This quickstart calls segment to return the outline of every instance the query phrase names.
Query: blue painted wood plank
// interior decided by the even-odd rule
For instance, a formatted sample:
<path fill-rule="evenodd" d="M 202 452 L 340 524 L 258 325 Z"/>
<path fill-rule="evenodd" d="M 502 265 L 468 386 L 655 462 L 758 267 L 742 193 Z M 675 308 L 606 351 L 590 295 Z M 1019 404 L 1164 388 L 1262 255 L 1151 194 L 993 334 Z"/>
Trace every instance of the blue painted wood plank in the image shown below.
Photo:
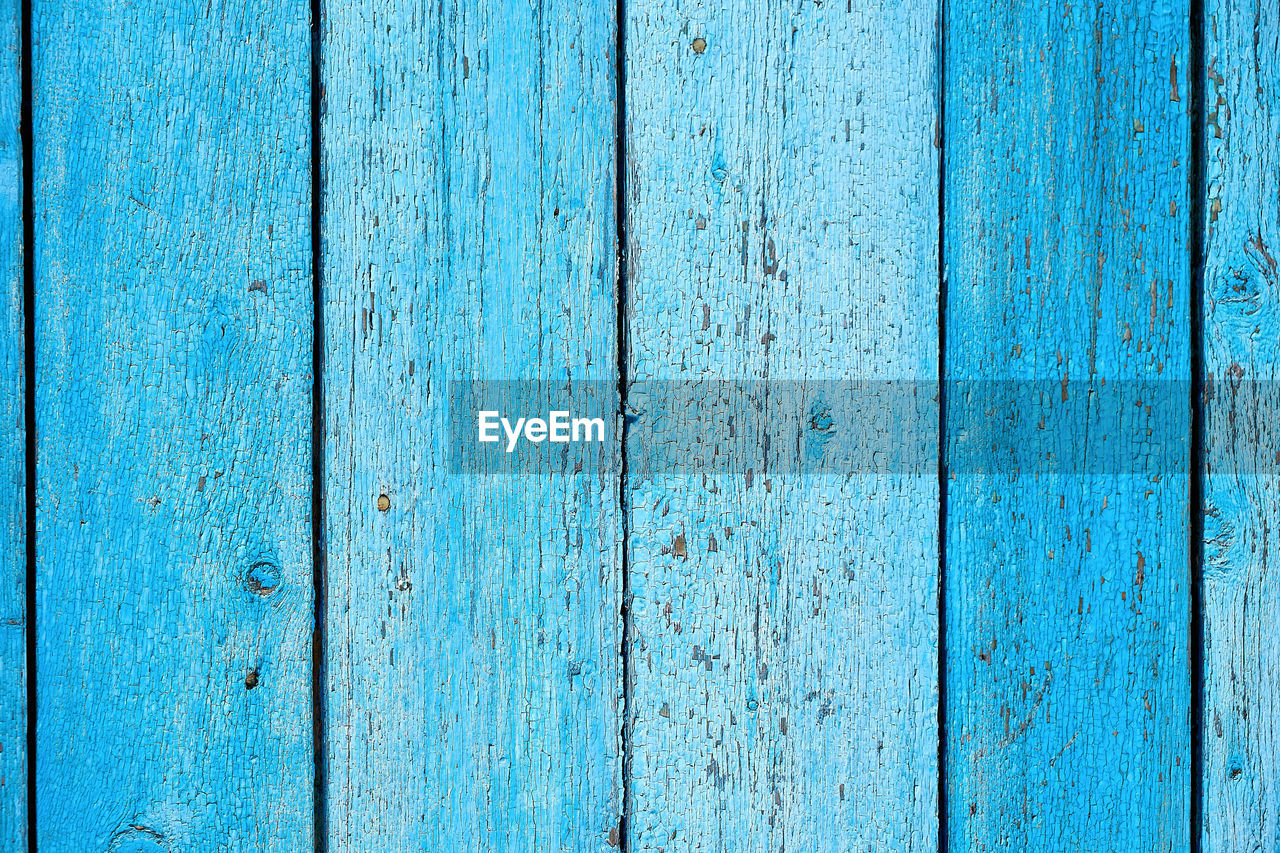
<path fill-rule="evenodd" d="M 1189 373 L 1190 367 L 1188 6 L 1180 0 L 1149 0 L 1125 4 L 964 0 L 947 4 L 945 63 L 945 256 L 948 459 L 947 554 L 947 783 L 951 850 L 1028 850 L 1185 851 L 1189 846 L 1188 496 Z M 994 437 L 996 450 L 967 445 L 967 435 Z"/>
<path fill-rule="evenodd" d="M 1205 425 L 1204 494 L 1204 684 L 1203 850 L 1227 853 L 1276 849 L 1280 842 L 1280 740 L 1276 735 L 1278 690 L 1275 673 L 1280 657 L 1280 587 L 1273 564 L 1280 542 L 1280 505 L 1276 504 L 1280 450 L 1277 416 L 1280 410 L 1280 296 L 1277 263 L 1280 251 L 1280 5 L 1212 0 L 1205 5 L 1206 66 L 1205 96 L 1206 158 L 1204 318 Z"/>
<path fill-rule="evenodd" d="M 423 3 L 412 0 L 356 0 L 327 6 L 323 25 L 323 247 L 326 425 L 326 725 L 328 845 L 333 852 L 428 849 L 490 851 L 610 850 L 617 845 L 621 805 L 620 537 L 617 474 L 610 466 L 494 477 L 451 466 L 451 380 L 546 380 L 562 390 L 601 381 L 611 421 L 617 412 L 614 179 L 615 83 L 613 2 Z"/>
<path fill-rule="evenodd" d="M 22 190 L 22 148 L 20 138 L 20 71 L 21 43 L 19 2 L 0 3 L 0 289 L 4 307 L 0 324 L 0 435 L 4 435 L 0 458 L 0 558 L 0 851 L 26 851 L 27 845 L 26 782 L 27 776 L 26 723 L 26 508 L 25 421 Z"/>
<path fill-rule="evenodd" d="M 310 444 L 309 29 L 304 5 L 272 1 L 35 2 L 32 6 L 38 455 L 37 459 L 38 843 L 41 851 L 305 850 L 312 844 Z"/>
<path fill-rule="evenodd" d="M 937 442 L 937 4 L 702 3 L 695 0 L 628 0 L 626 21 L 628 438 L 631 730 L 629 851 L 897 851 L 937 849 L 937 451 L 905 450 L 881 471 L 825 464 L 819 438 L 858 444 L 865 436 L 828 408 L 818 388 L 840 395 L 857 379 L 906 396 L 916 439 Z M 784 455 L 795 445 L 815 448 L 813 457 Z M 700 382 L 712 399 L 693 406 Z"/>

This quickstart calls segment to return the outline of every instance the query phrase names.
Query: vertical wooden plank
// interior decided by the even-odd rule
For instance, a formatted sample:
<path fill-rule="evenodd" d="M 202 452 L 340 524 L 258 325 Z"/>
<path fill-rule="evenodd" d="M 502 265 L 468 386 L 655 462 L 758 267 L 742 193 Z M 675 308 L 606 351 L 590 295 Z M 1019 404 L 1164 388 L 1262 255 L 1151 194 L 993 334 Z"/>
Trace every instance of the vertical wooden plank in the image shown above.
<path fill-rule="evenodd" d="M 1275 674 L 1280 655 L 1280 584 L 1272 564 L 1280 543 L 1280 506 L 1275 499 L 1280 445 L 1277 417 L 1280 413 L 1280 295 L 1277 265 L 1280 249 L 1280 4 L 1211 0 L 1204 5 L 1207 77 L 1205 82 L 1206 186 L 1204 309 L 1205 436 L 1204 499 L 1204 685 L 1203 850 L 1227 852 L 1276 849 L 1280 842 L 1280 743 L 1276 733 L 1279 692 Z"/>
<path fill-rule="evenodd" d="M 945 161 L 946 365 L 952 383 L 947 412 L 950 474 L 947 525 L 947 754 L 951 850 L 1187 850 L 1189 842 L 1188 510 L 1189 393 L 1188 8 L 1183 0 L 1149 0 L 1127 4 L 954 0 L 947 7 L 945 65 Z M 1005 451 L 964 444 L 985 430 Z"/>
<path fill-rule="evenodd" d="M 616 843 L 620 809 L 619 518 L 616 469 L 483 475 L 451 467 L 450 383 L 456 380 L 544 380 L 563 390 L 597 380 L 610 389 L 607 418 L 616 414 L 615 200 L 613 190 L 615 107 L 613 3 L 568 0 L 504 3 L 476 0 L 445 4 L 398 0 L 356 0 L 328 5 L 323 26 L 323 262 L 326 350 L 327 733 L 329 846 L 333 852 L 432 849 L 500 851 L 599 850 Z"/>
<path fill-rule="evenodd" d="M 0 432 L 5 437 L 0 453 L 0 553 L 0 851 L 23 851 L 27 850 L 26 657 L 26 453 L 23 279 L 23 156 L 20 135 L 21 80 L 21 5 L 12 0 L 0 5 L 0 287 L 4 308 L 0 328 Z"/>
<path fill-rule="evenodd" d="M 859 379 L 903 395 L 923 437 L 936 441 L 937 295 L 936 4 L 701 3 L 688 0 L 635 0 L 627 3 L 628 464 L 631 702 L 630 850 L 927 850 L 936 846 L 937 453 L 906 451 L 883 471 L 830 467 L 816 457 L 769 464 L 772 450 L 859 437 L 824 405 L 814 383 L 837 395 Z M 700 385 L 737 402 L 693 406 Z M 777 430 L 788 419 L 804 421 L 802 431 Z M 761 448 L 761 455 L 736 455 L 745 445 Z"/>
<path fill-rule="evenodd" d="M 312 837 L 310 476 L 309 31 L 305 5 L 273 1 L 33 2 L 33 71 L 38 467 L 38 839 L 41 851 L 308 850 Z"/>

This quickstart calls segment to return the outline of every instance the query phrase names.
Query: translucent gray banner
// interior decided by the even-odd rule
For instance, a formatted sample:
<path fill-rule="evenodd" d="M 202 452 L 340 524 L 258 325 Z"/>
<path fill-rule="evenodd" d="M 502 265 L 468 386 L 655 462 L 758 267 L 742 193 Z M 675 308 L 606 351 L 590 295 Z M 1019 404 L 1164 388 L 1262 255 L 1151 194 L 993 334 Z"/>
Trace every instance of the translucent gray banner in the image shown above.
<path fill-rule="evenodd" d="M 703 474 L 745 476 L 891 474 L 937 476 L 940 430 L 945 428 L 948 474 L 1034 474 L 1157 475 L 1185 473 L 1191 468 L 1191 384 L 1184 380 L 958 380 L 945 383 L 908 381 L 638 381 L 626 388 L 627 470 L 632 477 Z M 450 384 L 447 433 L 452 474 L 566 474 L 585 471 L 617 472 L 624 430 L 617 383 L 610 382 L 457 381 Z M 1225 451 L 1237 464 L 1250 454 L 1250 436 L 1264 436 L 1280 419 L 1280 382 L 1207 382 L 1206 393 L 1214 402 L 1207 463 Z M 1280 460 L 1260 457 L 1249 464 L 1280 470 Z"/>

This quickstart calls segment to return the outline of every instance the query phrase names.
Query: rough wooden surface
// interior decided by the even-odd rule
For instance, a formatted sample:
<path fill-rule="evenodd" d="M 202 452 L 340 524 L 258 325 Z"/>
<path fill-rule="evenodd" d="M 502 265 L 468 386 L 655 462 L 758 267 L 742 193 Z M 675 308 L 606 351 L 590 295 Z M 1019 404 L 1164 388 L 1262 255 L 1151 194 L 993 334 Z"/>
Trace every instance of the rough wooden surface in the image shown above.
<path fill-rule="evenodd" d="M 627 2 L 628 333 L 630 458 L 668 447 L 663 466 L 632 471 L 626 489 L 632 605 L 629 851 L 927 850 L 936 839 L 937 479 L 933 465 L 914 475 L 772 470 L 745 456 L 710 474 L 692 468 L 684 449 L 727 435 L 726 423 L 775 398 L 802 400 L 804 380 L 896 380 L 919 393 L 915 416 L 936 425 L 937 306 L 936 4 L 701 3 L 676 0 Z M 741 382 L 749 407 L 720 411 L 672 405 L 683 387 L 707 380 Z M 823 424 L 827 436 L 849 427 Z"/>
<path fill-rule="evenodd" d="M 947 781 L 950 848 L 957 851 L 1014 850 L 1184 851 L 1189 843 L 1188 522 L 1186 456 L 1143 443 L 1147 430 L 1162 427 L 1178 437 L 1189 433 L 1188 7 L 1168 0 L 1123 4 L 975 0 L 947 4 L 945 159 L 946 365 L 951 380 L 1013 380 L 1006 384 L 975 385 L 948 398 L 948 440 L 954 449 L 965 431 L 995 424 L 1020 449 L 1031 441 L 1058 441 L 1082 454 L 1060 468 L 1037 462 L 1011 469 L 1005 457 L 976 453 L 952 463 L 947 520 Z M 1098 456 L 1137 463 L 1133 470 L 1085 465 Z M 1095 400 L 1129 404 L 1107 412 Z"/>
<path fill-rule="evenodd" d="M 26 772 L 26 662 L 25 658 L 26 490 L 24 390 L 22 198 L 22 153 L 19 135 L 20 81 L 20 6 L 16 0 L 0 3 L 0 300 L 0 425 L 0 573 L 0 849 L 9 853 L 27 850 Z"/>
<path fill-rule="evenodd" d="M 93 2 L 35 0 L 33 78 L 38 461 L 38 842 L 40 851 L 309 850 L 312 839 L 310 445 L 311 296 L 309 238 L 308 19 L 298 3 L 165 0 Z"/>
<path fill-rule="evenodd" d="M 1280 842 L 1280 745 L 1276 668 L 1280 663 L 1280 583 L 1274 566 L 1280 545 L 1280 505 L 1276 500 L 1280 454 L 1280 280 L 1277 275 L 1280 233 L 1280 5 L 1212 0 L 1206 3 L 1206 64 L 1205 99 L 1206 155 L 1204 329 L 1206 389 L 1204 479 L 1204 850 L 1226 853 L 1276 849 Z"/>
<path fill-rule="evenodd" d="M 613 189 L 615 106 L 613 3 L 554 0 L 537 4 L 482 2 L 452 4 L 363 0 L 328 6 L 323 24 L 324 282 L 326 433 L 327 674 L 325 703 L 330 851 L 444 850 L 569 851 L 613 849 L 621 812 L 620 539 L 616 469 L 606 466 L 552 474 L 482 476 L 450 469 L 448 418 L 451 379 L 545 379 L 564 389 L 594 378 L 613 390 L 607 417 L 616 413 L 615 199 Z"/>
<path fill-rule="evenodd" d="M 945 833 L 950 851 L 1187 851 L 1191 843 L 1189 620 L 1189 463 L 1204 471 L 1203 850 L 1243 853 L 1280 846 L 1276 541 L 1280 448 L 1276 290 L 1280 287 L 1280 8 L 1275 1 L 1204 0 L 1206 197 L 1191 199 L 1190 1 L 899 0 L 882 3 L 626 0 L 626 291 L 615 292 L 616 3 L 352 0 L 322 4 L 323 179 L 324 573 L 320 830 L 330 851 L 926 851 L 938 849 L 939 496 L 929 424 L 947 423 Z M 25 530 L 19 4 L 0 6 L 0 448 L 0 851 L 25 851 L 30 830 L 43 851 L 309 850 L 314 842 L 312 713 L 310 39 L 306 6 L 263 0 L 32 0 L 38 455 L 38 828 L 26 818 Z M 626 368 L 630 479 L 611 463 L 484 475 L 451 467 L 453 379 L 545 380 L 561 391 L 596 383 L 612 416 L 619 366 Z M 1204 454 L 1190 459 L 1191 277 L 1192 204 L 1204 210 Z M 854 379 L 881 382 L 907 424 L 846 421 L 822 396 Z M 902 440 L 878 473 L 842 471 L 823 455 L 842 441 L 873 443 Z M 621 600 L 625 511 L 629 576 L 628 716 L 624 720 Z M 937 326 L 940 223 L 945 333 Z M 940 340 L 948 409 L 936 402 Z"/>

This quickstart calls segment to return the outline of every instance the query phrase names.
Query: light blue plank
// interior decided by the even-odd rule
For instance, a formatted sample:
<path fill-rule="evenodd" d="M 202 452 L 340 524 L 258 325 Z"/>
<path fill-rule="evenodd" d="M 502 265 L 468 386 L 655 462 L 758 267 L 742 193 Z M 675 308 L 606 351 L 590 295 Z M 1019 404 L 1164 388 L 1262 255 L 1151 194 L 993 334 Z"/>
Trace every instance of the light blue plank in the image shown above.
<path fill-rule="evenodd" d="M 451 468 L 448 418 L 451 379 L 546 379 L 563 389 L 602 380 L 611 422 L 617 410 L 614 193 L 614 3 L 565 0 L 440 4 L 398 0 L 355 0 L 327 5 L 323 28 L 324 243 L 326 444 L 327 672 L 326 710 L 329 851 L 576 851 L 613 849 L 620 816 L 620 567 L 617 471 L 605 466 L 552 475 L 483 476 Z"/>
<path fill-rule="evenodd" d="M 305 5 L 272 1 L 35 2 L 33 6 L 38 460 L 37 578 L 38 706 L 38 844 L 41 851 L 306 850 L 312 838 L 310 449 L 309 32 Z"/>
<path fill-rule="evenodd" d="M 832 4 L 631 0 L 626 4 L 629 411 L 627 506 L 629 515 L 631 723 L 629 851 L 915 851 L 937 849 L 937 453 L 908 451 L 878 473 L 807 469 L 787 448 L 863 438 L 837 416 L 827 423 L 816 384 L 838 393 L 853 379 L 881 382 L 881 391 L 906 391 L 918 438 L 936 442 L 937 294 L 936 3 Z M 685 406 L 700 381 L 709 401 Z"/>
<path fill-rule="evenodd" d="M 22 150 L 19 136 L 21 35 L 19 2 L 11 0 L 0 5 L 0 291 L 4 301 L 0 329 L 0 434 L 4 437 L 0 457 L 0 705 L 0 851 L 25 851 L 27 847 L 26 661 L 25 657 L 26 495 L 24 388 L 23 235 L 22 230 Z"/>
<path fill-rule="evenodd" d="M 1277 731 L 1280 690 L 1275 674 L 1280 661 L 1280 587 L 1273 565 L 1280 547 L 1280 504 L 1276 499 L 1280 468 L 1280 283 L 1277 273 L 1280 241 L 1280 7 L 1274 2 L 1211 1 L 1206 3 L 1206 188 L 1204 312 L 1205 430 L 1204 507 L 1204 790 L 1203 850 L 1226 853 L 1280 848 L 1280 736 Z"/>
<path fill-rule="evenodd" d="M 945 60 L 945 188 L 946 361 L 951 390 L 947 406 L 950 474 L 947 525 L 947 780 L 950 850 L 1185 851 L 1189 846 L 1188 495 L 1189 372 L 1188 7 L 1180 0 L 1102 3 L 965 0 L 948 3 Z M 1010 443 L 1005 455 L 961 444 L 984 431 Z"/>

